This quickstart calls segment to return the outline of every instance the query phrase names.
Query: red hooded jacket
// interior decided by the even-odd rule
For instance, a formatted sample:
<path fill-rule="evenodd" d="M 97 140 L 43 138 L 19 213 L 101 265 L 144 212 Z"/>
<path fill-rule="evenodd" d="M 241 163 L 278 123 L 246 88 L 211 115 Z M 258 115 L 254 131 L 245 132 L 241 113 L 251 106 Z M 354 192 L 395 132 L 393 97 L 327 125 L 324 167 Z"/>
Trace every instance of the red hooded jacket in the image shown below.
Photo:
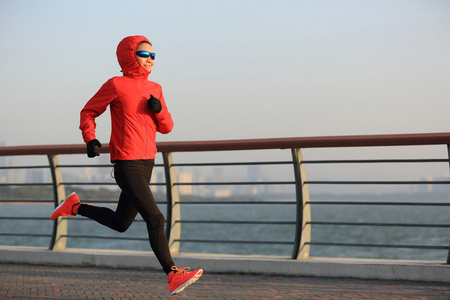
<path fill-rule="evenodd" d="M 109 79 L 87 103 L 80 113 L 80 126 L 85 144 L 96 138 L 95 131 L 96 126 L 95 119 L 105 111 L 108 105 L 110 106 L 112 130 L 109 145 L 110 149 L 111 161 L 122 160 L 154 159 L 157 151 L 156 146 L 156 132 L 166 134 L 172 131 L 173 121 L 165 102 L 161 86 L 154 82 L 147 80 L 150 72 L 138 63 L 135 52 L 140 42 L 148 40 L 143 36 L 132 36 L 124 38 L 119 44 L 117 50 L 118 61 L 122 69 L 123 75 Z M 157 114 L 147 107 L 147 101 L 152 95 L 160 100 L 162 105 L 162 111 Z"/>

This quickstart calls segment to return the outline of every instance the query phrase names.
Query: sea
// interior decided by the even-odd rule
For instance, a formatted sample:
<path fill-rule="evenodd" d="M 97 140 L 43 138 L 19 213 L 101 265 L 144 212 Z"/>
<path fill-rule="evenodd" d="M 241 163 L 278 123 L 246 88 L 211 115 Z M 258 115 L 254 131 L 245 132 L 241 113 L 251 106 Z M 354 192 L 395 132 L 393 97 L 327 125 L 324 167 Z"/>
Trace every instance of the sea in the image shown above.
<path fill-rule="evenodd" d="M 450 230 L 448 226 L 450 218 L 450 206 L 435 206 L 427 207 L 419 206 L 311 205 L 312 222 L 336 222 L 448 224 L 446 228 L 414 227 L 327 225 L 311 225 L 311 243 L 333 243 L 441 246 L 447 249 L 418 249 L 387 247 L 343 246 L 328 246 L 312 245 L 310 249 L 310 257 L 350 258 L 445 261 L 449 254 Z M 181 238 L 185 240 L 203 241 L 203 242 L 180 242 L 180 252 L 193 253 L 291 256 L 295 234 L 295 224 L 246 224 L 241 221 L 254 221 L 285 222 L 295 221 L 295 204 L 278 204 L 185 204 L 181 206 L 182 220 L 223 221 L 233 221 L 242 222 L 237 224 L 218 223 L 181 223 Z M 1 204 L 0 209 L 0 245 L 8 245 L 48 247 L 54 223 L 49 219 L 54 206 L 45 204 L 32 205 L 26 204 Z M 115 249 L 145 251 L 150 251 L 145 224 L 139 216 L 126 233 L 118 233 L 91 220 L 77 216 L 76 218 L 69 218 L 67 248 Z M 10 218 L 10 217 L 38 217 L 40 220 L 18 219 Z M 166 206 L 162 203 L 159 208 L 165 215 Z M 21 234 L 32 234 L 37 236 L 29 237 Z M 114 209 L 115 205 L 102 205 Z M 239 244 L 235 241 L 249 242 Z M 205 242 L 205 240 L 222 242 Z"/>

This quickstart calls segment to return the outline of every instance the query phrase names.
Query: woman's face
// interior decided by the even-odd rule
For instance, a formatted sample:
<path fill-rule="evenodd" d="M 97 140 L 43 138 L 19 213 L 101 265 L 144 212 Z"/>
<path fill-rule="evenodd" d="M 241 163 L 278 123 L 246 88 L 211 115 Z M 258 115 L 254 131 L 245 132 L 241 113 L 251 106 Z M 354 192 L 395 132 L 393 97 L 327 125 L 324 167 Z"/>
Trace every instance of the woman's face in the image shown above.
<path fill-rule="evenodd" d="M 141 57 L 137 55 L 136 56 L 138 61 L 143 67 L 149 71 L 153 68 L 155 62 L 154 61 L 151 56 L 146 58 L 147 57 Z M 151 53 L 153 53 L 153 49 L 151 45 L 147 43 L 142 43 L 137 47 L 136 52 L 141 51 L 147 51 Z"/>

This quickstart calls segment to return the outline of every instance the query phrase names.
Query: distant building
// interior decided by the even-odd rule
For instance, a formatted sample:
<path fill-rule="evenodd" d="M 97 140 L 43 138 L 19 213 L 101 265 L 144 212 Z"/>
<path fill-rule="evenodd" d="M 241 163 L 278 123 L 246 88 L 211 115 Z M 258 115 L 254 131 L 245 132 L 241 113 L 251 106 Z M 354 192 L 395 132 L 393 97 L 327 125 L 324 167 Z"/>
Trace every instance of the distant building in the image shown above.
<path fill-rule="evenodd" d="M 214 192 L 214 196 L 215 198 L 219 198 L 230 197 L 231 195 L 231 189 L 216 189 Z"/>
<path fill-rule="evenodd" d="M 178 182 L 181 183 L 192 183 L 193 181 L 193 177 L 191 173 L 184 172 L 180 172 L 179 174 L 178 172 Z M 193 186 L 191 185 L 180 185 L 178 186 L 179 190 L 179 193 L 185 195 L 192 195 L 193 193 Z"/>
<path fill-rule="evenodd" d="M 31 169 L 26 171 L 26 182 L 29 183 L 43 183 L 47 181 L 46 176 L 43 171 L 44 170 L 38 169 Z"/>

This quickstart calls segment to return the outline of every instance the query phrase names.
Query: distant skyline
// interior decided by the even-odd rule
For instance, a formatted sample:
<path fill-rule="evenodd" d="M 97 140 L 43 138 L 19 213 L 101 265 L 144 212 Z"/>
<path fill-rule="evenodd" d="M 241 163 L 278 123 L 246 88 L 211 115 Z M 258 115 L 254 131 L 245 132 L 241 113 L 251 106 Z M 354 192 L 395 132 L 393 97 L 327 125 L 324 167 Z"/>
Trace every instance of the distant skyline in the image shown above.
<path fill-rule="evenodd" d="M 249 165 L 236 167 L 239 171 L 230 172 L 230 167 L 220 167 L 216 166 L 195 168 L 181 167 L 176 167 L 177 183 L 246 182 L 264 182 L 277 181 L 292 182 L 292 184 L 264 184 L 242 185 L 178 185 L 179 193 L 183 196 L 219 197 L 248 196 L 263 199 L 281 200 L 286 199 L 295 200 L 295 190 L 294 179 L 275 177 L 268 166 Z M 322 199 L 327 196 L 331 198 L 346 195 L 354 200 L 360 195 L 360 200 L 369 199 L 371 194 L 375 198 L 392 194 L 392 198 L 399 197 L 399 201 L 407 199 L 407 195 L 411 196 L 411 200 L 420 199 L 419 195 L 427 195 L 428 199 L 450 200 L 441 196 L 450 193 L 450 184 L 413 184 L 381 189 L 370 186 L 363 188 L 350 185 L 324 185 L 309 185 L 310 193 L 314 200 Z M 86 167 L 80 168 L 62 168 L 63 182 L 67 183 L 66 192 L 73 189 L 73 183 L 115 183 L 112 174 L 112 167 L 96 167 L 94 163 L 91 168 Z M 0 169 L 0 184 L 31 183 L 43 184 L 52 182 L 49 168 L 20 169 Z M 151 183 L 165 183 L 165 177 L 163 167 L 154 167 Z M 0 158 L 0 166 L 22 166 L 21 160 L 16 157 Z M 445 176 L 412 178 L 413 180 L 428 181 L 449 181 L 450 175 Z M 105 186 L 79 186 L 86 189 L 95 188 L 118 190 L 118 186 L 114 184 Z M 91 163 L 96 162 L 103 166 L 108 164 L 108 155 L 102 155 L 100 159 L 96 161 L 91 160 Z M 167 188 L 163 185 L 153 185 L 151 191 L 165 193 Z M 285 172 L 292 175 L 291 166 L 277 166 Z M 322 180 L 332 180 L 329 173 L 324 173 Z M 348 173 L 343 177 L 347 180 Z M 359 180 L 362 178 L 355 178 L 352 180 Z M 311 180 L 318 180 L 316 177 Z"/>

